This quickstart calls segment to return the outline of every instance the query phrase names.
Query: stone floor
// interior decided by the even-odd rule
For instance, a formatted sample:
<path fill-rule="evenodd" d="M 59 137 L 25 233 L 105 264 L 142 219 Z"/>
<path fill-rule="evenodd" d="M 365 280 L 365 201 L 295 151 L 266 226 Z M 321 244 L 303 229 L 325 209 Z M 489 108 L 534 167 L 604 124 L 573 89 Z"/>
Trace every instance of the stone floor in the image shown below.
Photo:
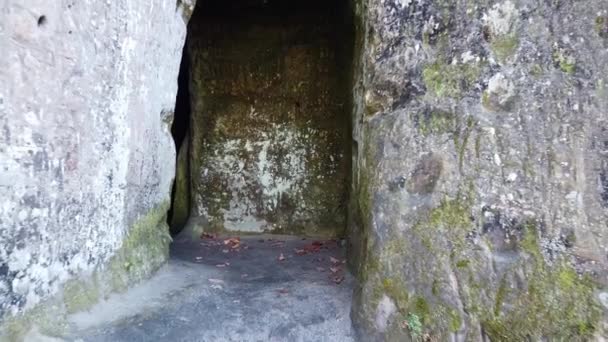
<path fill-rule="evenodd" d="M 255 236 L 236 238 L 207 236 L 198 242 L 176 241 L 172 247 L 170 262 L 151 279 L 122 294 L 114 295 L 90 310 L 69 317 L 75 331 L 68 341 L 215 341 L 353 341 L 350 314 L 353 280 L 345 270 L 343 250 L 336 241 L 320 241 L 282 236 Z"/>

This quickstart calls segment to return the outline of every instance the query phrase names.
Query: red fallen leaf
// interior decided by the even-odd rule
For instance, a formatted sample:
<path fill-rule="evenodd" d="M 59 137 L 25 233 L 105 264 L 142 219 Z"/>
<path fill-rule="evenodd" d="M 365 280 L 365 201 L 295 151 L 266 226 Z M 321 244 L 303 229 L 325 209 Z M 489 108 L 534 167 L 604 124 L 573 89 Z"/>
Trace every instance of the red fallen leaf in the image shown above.
<path fill-rule="evenodd" d="M 336 273 L 340 271 L 340 268 L 336 267 L 330 267 L 331 274 L 332 273 Z"/>
<path fill-rule="evenodd" d="M 337 264 L 341 263 L 340 260 L 339 260 L 335 258 L 330 256 L 330 260 L 332 264 Z"/>
<path fill-rule="evenodd" d="M 344 280 L 344 276 L 335 276 L 331 279 L 335 282 L 333 283 L 339 284 Z"/>
<path fill-rule="evenodd" d="M 310 244 L 303 246 L 303 251 L 304 249 L 305 253 L 315 253 L 319 251 L 320 249 L 320 245 Z"/>
<path fill-rule="evenodd" d="M 283 254 L 284 253 L 281 253 L 278 258 L 279 261 L 281 261 L 285 260 L 285 258 Z"/>
<path fill-rule="evenodd" d="M 201 239 L 214 239 L 216 238 L 215 235 L 209 233 L 203 232 L 200 236 Z"/>
<path fill-rule="evenodd" d="M 240 238 L 238 237 L 231 237 L 229 238 L 224 240 L 224 244 L 240 243 Z"/>
<path fill-rule="evenodd" d="M 239 247 L 240 245 L 240 238 L 238 237 L 233 237 L 226 239 L 223 241 L 224 245 L 226 245 L 234 249 Z"/>

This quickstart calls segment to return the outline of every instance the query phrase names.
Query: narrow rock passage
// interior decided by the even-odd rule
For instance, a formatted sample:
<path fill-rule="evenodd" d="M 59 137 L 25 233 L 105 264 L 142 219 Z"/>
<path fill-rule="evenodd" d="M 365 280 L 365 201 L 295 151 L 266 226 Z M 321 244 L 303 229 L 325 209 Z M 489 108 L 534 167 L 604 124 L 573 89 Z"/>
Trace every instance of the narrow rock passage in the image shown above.
<path fill-rule="evenodd" d="M 71 341 L 327 341 L 353 341 L 350 313 L 353 280 L 346 270 L 343 250 L 336 241 L 318 241 L 294 237 L 265 235 L 236 238 L 232 237 L 207 237 L 197 242 L 176 239 L 172 247 L 170 262 L 151 279 L 122 294 L 112 296 L 89 311 L 71 316 L 70 321 L 73 326 Z"/>

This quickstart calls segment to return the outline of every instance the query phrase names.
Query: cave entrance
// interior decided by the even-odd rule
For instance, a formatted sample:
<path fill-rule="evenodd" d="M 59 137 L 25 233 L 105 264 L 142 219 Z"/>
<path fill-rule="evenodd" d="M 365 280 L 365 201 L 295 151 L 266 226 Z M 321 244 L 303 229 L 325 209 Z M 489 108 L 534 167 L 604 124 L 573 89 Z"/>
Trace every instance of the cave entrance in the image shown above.
<path fill-rule="evenodd" d="M 350 87 L 353 35 L 350 6 L 347 0 L 206 0 L 199 0 L 188 27 L 188 35 L 180 76 L 178 97 L 173 132 L 179 151 L 170 221 L 173 233 L 179 232 L 185 224 L 194 232 L 223 233 L 272 233 L 328 237 L 342 236 L 346 229 L 347 205 L 351 169 Z"/>

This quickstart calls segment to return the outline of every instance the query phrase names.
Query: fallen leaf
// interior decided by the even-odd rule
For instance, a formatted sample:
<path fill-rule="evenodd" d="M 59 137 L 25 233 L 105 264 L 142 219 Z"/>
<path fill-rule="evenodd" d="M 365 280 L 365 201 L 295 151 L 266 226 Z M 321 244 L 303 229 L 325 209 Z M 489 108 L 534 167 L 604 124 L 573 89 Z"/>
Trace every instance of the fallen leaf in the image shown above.
<path fill-rule="evenodd" d="M 220 279 L 210 278 L 209 277 L 208 281 L 214 284 L 223 284 L 224 282 L 224 281 Z"/>
<path fill-rule="evenodd" d="M 322 267 L 316 267 L 316 270 L 320 272 L 324 272 L 326 270 Z"/>
<path fill-rule="evenodd" d="M 207 233 L 203 232 L 200 237 L 202 239 L 215 239 L 215 235 L 214 235 Z"/>
<path fill-rule="evenodd" d="M 239 248 L 240 246 L 240 238 L 238 237 L 233 237 L 226 239 L 223 241 L 224 245 L 228 246 L 233 249 Z"/>
<path fill-rule="evenodd" d="M 294 252 L 298 255 L 305 255 L 306 253 L 307 252 L 303 249 L 296 249 L 298 248 L 294 249 Z"/>
<path fill-rule="evenodd" d="M 278 258 L 279 261 L 281 261 L 285 260 L 285 258 L 283 254 L 284 253 L 281 253 Z"/>
<path fill-rule="evenodd" d="M 340 260 L 337 259 L 333 257 L 330 257 L 330 260 L 332 264 L 336 264 L 341 263 Z"/>
<path fill-rule="evenodd" d="M 203 259 L 203 257 L 202 256 L 198 256 L 194 258 L 198 261 L 199 261 Z"/>
<path fill-rule="evenodd" d="M 320 245 L 310 244 L 303 246 L 304 254 L 311 253 L 315 253 L 319 251 L 320 249 Z"/>
<path fill-rule="evenodd" d="M 277 291 L 281 294 L 286 294 L 290 292 L 286 289 L 284 288 L 282 288 Z"/>
<path fill-rule="evenodd" d="M 330 267 L 331 274 L 332 273 L 336 273 L 340 271 L 340 268 L 336 267 Z"/>
<path fill-rule="evenodd" d="M 220 285 L 216 284 L 212 285 L 211 284 L 211 288 L 215 289 L 219 289 L 220 290 L 224 288 Z"/>
<path fill-rule="evenodd" d="M 227 266 L 228 264 L 229 263 L 225 263 L 221 264 L 217 264 L 214 266 L 222 268 Z"/>
<path fill-rule="evenodd" d="M 331 279 L 335 282 L 333 283 L 339 284 L 344 280 L 344 276 L 336 276 Z"/>

